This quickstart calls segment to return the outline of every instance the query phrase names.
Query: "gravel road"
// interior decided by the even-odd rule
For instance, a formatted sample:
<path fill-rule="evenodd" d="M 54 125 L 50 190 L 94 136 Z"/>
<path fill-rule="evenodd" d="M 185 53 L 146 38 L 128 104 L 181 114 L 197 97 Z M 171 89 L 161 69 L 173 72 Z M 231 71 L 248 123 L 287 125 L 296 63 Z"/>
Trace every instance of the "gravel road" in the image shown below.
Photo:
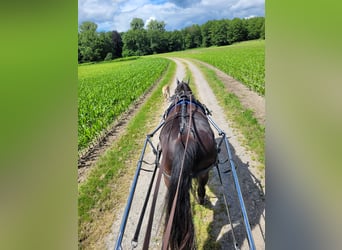
<path fill-rule="evenodd" d="M 176 78 L 182 80 L 185 76 L 185 64 L 189 67 L 198 91 L 198 99 L 208 107 L 212 112 L 213 119 L 222 130 L 226 133 L 237 169 L 240 184 L 251 226 L 256 249 L 265 249 L 265 215 L 264 174 L 257 170 L 258 162 L 254 161 L 251 153 L 244 148 L 239 141 L 240 133 L 231 128 L 231 122 L 224 117 L 223 112 L 202 73 L 192 61 L 183 59 L 171 58 L 177 65 L 177 70 L 171 86 L 171 93 L 173 93 L 176 85 Z M 207 189 L 211 190 L 211 194 L 208 198 L 210 208 L 213 210 L 213 218 L 211 223 L 213 236 L 220 244 L 222 249 L 234 249 L 232 242 L 231 228 L 228 222 L 224 207 L 222 195 L 222 188 L 226 195 L 229 205 L 235 233 L 237 241 L 241 249 L 249 249 L 247 240 L 232 177 L 230 172 L 223 174 L 224 186 L 220 185 L 216 169 L 212 169 Z M 132 249 L 131 240 L 134 234 L 136 225 L 140 215 L 141 210 L 152 173 L 141 171 L 127 224 L 122 244 L 122 249 Z M 163 230 L 163 224 L 164 198 L 166 190 L 163 180 L 161 183 L 154 219 L 150 249 L 160 249 L 161 245 L 161 237 Z M 115 244 L 120 226 L 125 203 L 118 213 L 117 219 L 112 226 L 112 230 L 105 238 L 107 249 L 113 249 Z M 146 216 L 142 227 L 138 245 L 135 249 L 141 249 L 147 220 Z M 144 160 L 148 162 L 153 162 L 156 158 L 148 147 Z M 156 121 L 155 128 L 160 123 L 162 114 L 169 105 L 166 101 L 160 109 L 160 119 Z M 227 158 L 226 152 L 222 148 L 220 155 L 220 161 L 224 162 Z M 155 146 L 158 144 L 159 130 L 152 139 Z M 225 170 L 229 169 L 227 163 L 220 164 L 220 169 Z M 143 168 L 149 169 L 153 169 L 153 166 L 143 164 Z M 219 134 L 215 133 L 218 140 Z"/>

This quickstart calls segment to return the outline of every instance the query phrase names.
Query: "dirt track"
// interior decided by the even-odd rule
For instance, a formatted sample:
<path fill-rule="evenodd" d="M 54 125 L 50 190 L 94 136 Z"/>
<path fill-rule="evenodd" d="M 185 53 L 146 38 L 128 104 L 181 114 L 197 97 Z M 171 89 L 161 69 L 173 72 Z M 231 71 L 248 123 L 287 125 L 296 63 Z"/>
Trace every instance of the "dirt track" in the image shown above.
<path fill-rule="evenodd" d="M 212 117 L 219 127 L 226 132 L 237 168 L 238 175 L 248 214 L 256 247 L 256 249 L 265 249 L 265 219 L 264 182 L 264 173 L 260 173 L 257 169 L 258 163 L 254 161 L 252 155 L 238 142 L 239 132 L 231 130 L 231 122 L 227 120 L 222 116 L 223 112 L 202 74 L 196 65 L 190 61 L 183 59 L 174 59 L 177 65 L 177 71 L 171 87 L 171 94 L 176 84 L 176 77 L 182 80 L 185 76 L 185 64 L 187 64 L 191 72 L 199 94 L 198 98 L 212 111 Z M 213 230 L 212 235 L 221 246 L 221 249 L 233 249 L 231 231 L 224 208 L 221 187 L 218 180 L 217 171 L 213 168 L 207 188 L 211 195 L 207 197 L 210 202 L 207 206 L 213 211 L 213 216 L 211 224 Z M 131 249 L 131 242 L 140 213 L 141 208 L 144 200 L 148 184 L 152 174 L 148 172 L 141 171 L 129 217 L 127 224 L 122 245 L 123 249 Z M 231 215 L 237 240 L 242 249 L 249 249 L 241 217 L 237 198 L 232 178 L 231 173 L 223 173 L 224 185 L 224 192 L 227 196 Z M 150 249 L 160 249 L 161 244 L 160 240 L 163 229 L 163 203 L 166 190 L 162 182 L 156 210 L 154 217 L 154 222 Z M 105 237 L 105 245 L 107 249 L 113 249 L 118 233 L 125 204 L 123 204 L 117 215 L 117 219 L 112 226 L 112 232 Z M 144 159 L 149 162 L 153 162 L 155 157 L 149 148 Z M 143 225 L 137 249 L 141 249 L 145 230 Z M 227 158 L 226 153 L 223 149 L 219 159 L 224 162 Z M 153 144 L 157 146 L 159 134 L 158 132 L 153 138 Z M 168 105 L 167 102 L 160 110 L 161 116 Z M 228 169 L 227 162 L 219 168 L 224 169 Z M 143 164 L 143 168 L 151 169 L 154 167 Z M 155 123 L 156 128 L 160 120 Z M 147 221 L 146 216 L 144 223 Z"/>
<path fill-rule="evenodd" d="M 257 169 L 258 163 L 253 160 L 252 154 L 239 144 L 239 132 L 231 130 L 231 122 L 224 118 L 222 109 L 218 104 L 216 99 L 198 67 L 190 60 L 171 58 L 177 63 L 177 70 L 171 85 L 171 93 L 173 93 L 176 83 L 176 78 L 181 79 L 185 78 L 185 65 L 190 69 L 198 92 L 197 98 L 207 106 L 212 112 L 212 117 L 219 127 L 226 132 L 229 141 L 237 171 L 254 238 L 256 249 L 265 249 L 265 218 L 264 183 L 264 173 L 260 173 Z M 231 229 L 228 222 L 224 207 L 222 195 L 222 187 L 220 187 L 216 168 L 210 171 L 210 178 L 207 186 L 208 202 L 205 207 L 211 211 L 210 225 L 211 231 L 211 240 L 203 239 L 205 245 L 214 239 L 219 243 L 222 249 L 233 249 Z M 228 90 L 236 94 L 244 106 L 253 110 L 256 117 L 261 125 L 265 122 L 264 99 L 247 89 L 238 82 L 217 69 L 213 68 L 220 79 L 226 86 Z M 131 242 L 145 196 L 148 184 L 152 174 L 148 172 L 141 171 L 125 232 L 122 245 L 123 249 L 131 249 Z M 224 192 L 227 196 L 236 237 L 241 249 L 249 249 L 235 191 L 231 173 L 224 173 L 223 177 L 224 181 Z M 116 218 L 110 230 L 108 227 L 97 230 L 104 233 L 91 238 L 96 239 L 91 245 L 90 249 L 113 249 L 118 233 L 125 204 L 122 205 L 119 211 L 115 211 Z M 105 152 L 115 138 L 115 134 L 122 133 L 125 129 L 125 122 L 117 126 L 113 126 L 113 130 L 107 134 L 113 138 L 104 138 L 105 142 L 96 149 L 83 163 L 86 167 L 79 169 L 79 181 L 85 180 L 87 172 L 100 155 Z M 160 240 L 163 229 L 163 201 L 166 190 L 162 181 L 155 214 L 150 249 L 160 249 Z M 160 116 L 153 121 L 152 127 L 156 128 L 169 103 L 165 103 L 160 108 Z M 148 162 L 153 162 L 155 158 L 149 147 L 144 159 Z M 145 230 L 144 225 L 141 231 L 137 249 L 141 249 Z M 138 107 L 134 107 L 124 120 L 128 121 Z M 220 161 L 225 161 L 227 157 L 224 149 L 220 154 Z M 159 133 L 156 133 L 153 139 L 153 144 L 157 146 Z M 219 166 L 224 172 L 228 167 L 227 162 Z M 142 168 L 153 169 L 153 166 L 143 164 Z M 203 249 L 211 249 L 209 246 Z M 145 217 L 144 222 L 148 221 Z"/>

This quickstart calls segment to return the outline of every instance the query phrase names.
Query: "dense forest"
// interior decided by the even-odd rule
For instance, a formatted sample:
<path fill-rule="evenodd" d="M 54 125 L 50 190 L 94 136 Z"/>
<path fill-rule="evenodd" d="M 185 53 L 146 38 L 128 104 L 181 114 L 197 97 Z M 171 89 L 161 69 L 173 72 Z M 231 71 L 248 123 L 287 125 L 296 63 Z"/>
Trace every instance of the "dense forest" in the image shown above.
<path fill-rule="evenodd" d="M 254 17 L 246 19 L 235 18 L 233 19 L 211 20 L 201 25 L 194 24 L 181 30 L 165 31 L 165 21 L 152 20 L 145 26 L 144 21 L 140 18 L 133 18 L 130 24 L 130 29 L 126 32 L 120 33 L 116 31 L 102 32 L 97 32 L 97 24 L 89 21 L 84 22 L 79 26 L 78 37 L 78 63 L 96 61 L 111 60 L 117 58 L 131 56 L 138 56 L 176 51 L 201 47 L 219 46 L 228 45 L 237 42 L 256 39 L 265 39 L 265 17 Z"/>

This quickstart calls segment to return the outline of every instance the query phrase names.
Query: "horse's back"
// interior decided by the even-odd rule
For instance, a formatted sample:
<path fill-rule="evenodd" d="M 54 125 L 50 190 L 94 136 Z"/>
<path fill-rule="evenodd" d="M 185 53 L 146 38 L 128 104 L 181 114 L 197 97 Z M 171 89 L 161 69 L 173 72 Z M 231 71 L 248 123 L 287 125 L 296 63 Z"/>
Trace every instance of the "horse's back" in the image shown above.
<path fill-rule="evenodd" d="M 206 117 L 201 114 L 194 114 L 192 124 L 189 132 L 189 127 L 187 124 L 182 130 L 180 125 L 181 121 L 181 117 L 176 117 L 171 121 L 166 123 L 162 129 L 160 134 L 160 138 L 161 146 L 163 152 L 163 156 L 168 158 L 172 162 L 172 157 L 176 152 L 176 148 L 177 144 L 182 145 L 185 151 L 186 140 L 190 141 L 191 143 L 195 143 L 196 147 L 193 147 L 192 150 L 195 150 L 196 157 L 194 158 L 195 162 L 194 168 L 194 172 L 200 171 L 204 169 L 208 168 L 216 162 L 217 156 L 217 151 L 215 137 L 213 132 Z"/>

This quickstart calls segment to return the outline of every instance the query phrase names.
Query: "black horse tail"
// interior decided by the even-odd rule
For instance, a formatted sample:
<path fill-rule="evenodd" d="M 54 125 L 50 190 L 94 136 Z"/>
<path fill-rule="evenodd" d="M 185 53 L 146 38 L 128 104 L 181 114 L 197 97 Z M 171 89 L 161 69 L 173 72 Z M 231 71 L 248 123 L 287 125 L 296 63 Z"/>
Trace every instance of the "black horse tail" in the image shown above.
<path fill-rule="evenodd" d="M 195 249 L 195 240 L 194 225 L 192 219 L 192 215 L 190 199 L 190 191 L 192 178 L 191 173 L 195 162 L 197 149 L 197 143 L 190 138 L 185 151 L 184 144 L 180 142 L 175 144 L 175 151 L 172 165 L 171 176 L 167 200 L 166 226 L 169 219 L 172 207 L 174 196 L 175 198 L 178 181 L 180 181 L 178 193 L 178 197 L 174 214 L 174 216 L 171 228 L 169 243 L 170 249 L 176 250 L 181 249 L 187 249 L 185 250 Z M 179 180 L 182 165 L 183 165 L 182 176 Z M 182 161 L 184 156 L 184 162 Z"/>

